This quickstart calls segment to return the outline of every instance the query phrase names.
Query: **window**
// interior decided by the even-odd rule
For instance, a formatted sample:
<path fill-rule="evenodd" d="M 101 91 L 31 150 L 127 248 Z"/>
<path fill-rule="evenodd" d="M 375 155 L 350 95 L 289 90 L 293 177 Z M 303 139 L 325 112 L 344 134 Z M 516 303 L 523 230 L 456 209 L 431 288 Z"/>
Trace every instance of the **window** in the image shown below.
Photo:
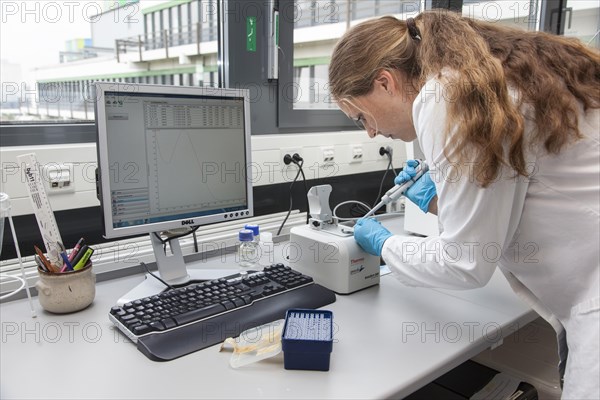
<path fill-rule="evenodd" d="M 553 33 L 578 38 L 583 42 L 595 48 L 600 48 L 599 32 L 600 28 L 600 4 L 595 0 L 566 0 L 562 1 L 554 0 L 527 0 L 499 1 L 464 0 L 462 9 L 463 15 L 485 20 L 491 22 L 520 27 L 527 30 L 542 30 Z"/>
<path fill-rule="evenodd" d="M 35 123 L 88 124 L 94 120 L 94 108 L 90 85 L 97 81 L 110 81 L 118 83 L 140 83 L 173 84 L 182 80 L 175 80 L 173 76 L 185 76 L 189 85 L 197 84 L 204 79 L 205 72 L 216 70 L 216 44 L 209 44 L 209 40 L 216 41 L 217 8 L 215 0 L 183 0 L 175 2 L 158 2 L 150 0 L 90 1 L 75 2 L 64 0 L 51 2 L 37 1 L 2 1 L 0 33 L 2 53 L 0 71 L 2 86 L 0 108 L 1 112 L 0 123 L 13 126 Z M 198 21 L 215 27 L 212 36 L 208 29 L 200 44 L 195 33 Z M 94 138 L 92 125 L 86 137 Z M 46 141 L 31 139 L 34 144 Z M 7 143 L 3 134 L 3 145 Z M 200 13 L 205 10 L 201 21 Z"/>
<path fill-rule="evenodd" d="M 90 123 L 94 117 L 90 86 L 94 81 L 103 80 L 126 83 L 147 83 L 180 82 L 186 85 L 217 85 L 218 0 L 189 0 L 167 1 L 140 0 L 100 1 L 1 1 L 0 46 L 2 50 L 0 73 L 1 82 L 0 123 L 17 127 L 26 123 Z M 501 1 L 463 0 L 278 0 L 280 12 L 279 80 L 275 82 L 266 78 L 263 57 L 246 53 L 245 42 L 231 45 L 233 56 L 228 59 L 239 66 L 240 82 L 257 83 L 264 93 L 269 93 L 268 104 L 254 105 L 260 117 L 255 125 L 257 132 L 274 133 L 293 131 L 348 129 L 354 127 L 329 99 L 327 83 L 328 65 L 335 42 L 349 27 L 366 19 L 391 14 L 403 18 L 414 15 L 425 7 L 453 7 L 470 16 L 522 27 L 529 30 L 542 29 L 578 38 L 600 49 L 599 25 L 600 11 L 597 0 L 523 0 Z M 271 1 L 227 0 L 224 4 L 236 4 L 243 12 L 267 6 Z M 245 21 L 238 19 L 239 30 L 231 32 L 243 38 L 247 35 Z M 259 39 L 259 50 L 267 41 L 266 36 Z M 164 29 L 168 31 L 169 41 L 164 41 Z M 178 81 L 165 76 L 182 76 Z M 29 139 L 38 144 L 45 140 Z"/>
<path fill-rule="evenodd" d="M 192 27 L 190 23 L 189 14 L 188 4 L 183 4 L 179 6 L 178 7 L 180 12 L 181 18 L 181 20 L 182 32 L 186 32 L 186 34 L 184 38 L 182 35 L 181 39 L 182 41 L 186 39 L 187 37 L 187 33 L 191 31 Z"/>
<path fill-rule="evenodd" d="M 578 38 L 593 47 L 600 49 L 600 3 L 596 0 L 589 1 L 587 0 L 568 0 L 563 10 L 564 14 L 564 35 Z"/>
<path fill-rule="evenodd" d="M 177 11 L 170 8 L 165 10 L 166 16 L 166 28 L 168 39 L 168 46 L 172 46 L 176 43 L 178 43 L 177 40 L 176 36 L 177 34 L 176 29 L 176 25 L 174 25 L 173 14 L 173 13 Z"/>
<path fill-rule="evenodd" d="M 393 15 L 403 19 L 417 14 L 422 8 L 421 2 L 412 0 L 404 1 L 372 0 L 362 1 L 332 0 L 298 0 L 296 4 L 296 13 L 293 32 L 294 38 L 293 46 L 294 58 L 294 78 L 293 109 L 337 109 L 336 105 L 330 100 L 328 89 L 328 64 L 335 44 L 348 28 L 360 22 L 385 15 Z"/>

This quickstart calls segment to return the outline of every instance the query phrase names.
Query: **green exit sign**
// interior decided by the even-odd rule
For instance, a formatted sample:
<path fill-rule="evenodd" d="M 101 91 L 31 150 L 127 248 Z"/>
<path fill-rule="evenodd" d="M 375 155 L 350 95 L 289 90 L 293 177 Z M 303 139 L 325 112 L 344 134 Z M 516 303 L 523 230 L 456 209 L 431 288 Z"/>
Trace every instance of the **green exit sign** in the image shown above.
<path fill-rule="evenodd" d="M 257 29 L 256 22 L 256 17 L 247 17 L 246 26 L 247 24 L 246 39 L 246 45 L 247 51 L 252 52 L 256 52 L 256 40 L 257 36 L 256 33 Z"/>

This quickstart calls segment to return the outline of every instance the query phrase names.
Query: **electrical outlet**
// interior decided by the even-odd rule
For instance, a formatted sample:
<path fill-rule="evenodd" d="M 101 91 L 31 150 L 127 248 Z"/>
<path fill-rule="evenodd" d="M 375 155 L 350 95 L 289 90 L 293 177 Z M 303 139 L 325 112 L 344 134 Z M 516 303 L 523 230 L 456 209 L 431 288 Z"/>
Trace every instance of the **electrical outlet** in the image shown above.
<path fill-rule="evenodd" d="M 292 156 L 296 153 L 302 156 L 302 152 L 301 148 L 283 148 L 281 149 L 280 150 L 280 157 L 279 161 L 282 165 L 282 169 L 286 169 L 285 168 L 290 165 L 285 165 L 283 160 L 284 160 L 285 155 L 288 154 Z"/>
<path fill-rule="evenodd" d="M 302 156 L 302 149 L 297 147 L 295 148 L 280 148 L 280 157 L 278 161 L 281 167 L 280 169 L 285 179 L 291 181 L 297 173 L 298 167 L 293 163 L 286 165 L 284 162 L 284 158 L 287 153 L 291 156 L 296 153 Z"/>
<path fill-rule="evenodd" d="M 48 195 L 51 195 L 61 193 L 71 193 L 75 191 L 74 178 L 74 166 L 70 163 L 56 164 L 58 163 L 53 163 L 43 166 L 42 171 L 43 181 Z"/>
<path fill-rule="evenodd" d="M 349 163 L 359 163 L 363 161 L 363 149 L 362 145 L 353 145 L 351 148 L 350 160 Z"/>
<path fill-rule="evenodd" d="M 389 152 L 390 157 L 393 157 L 393 149 L 392 147 L 388 145 L 389 146 L 381 146 L 379 149 L 379 155 L 382 157 L 387 159 L 388 157 L 387 153 L 388 154 Z"/>
<path fill-rule="evenodd" d="M 335 151 L 333 146 L 330 146 L 326 147 L 322 147 L 321 150 L 321 159 L 320 161 L 322 166 L 328 166 L 334 164 L 336 160 L 335 159 Z"/>

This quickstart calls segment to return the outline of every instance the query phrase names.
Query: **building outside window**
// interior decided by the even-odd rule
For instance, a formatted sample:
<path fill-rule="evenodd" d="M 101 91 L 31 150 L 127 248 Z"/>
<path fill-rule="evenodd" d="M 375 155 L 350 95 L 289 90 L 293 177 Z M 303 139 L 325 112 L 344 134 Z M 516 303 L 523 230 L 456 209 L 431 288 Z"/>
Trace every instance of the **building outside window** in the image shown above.
<path fill-rule="evenodd" d="M 51 2 L 41 1 L 2 1 L 2 46 L 0 74 L 2 83 L 0 124 L 88 122 L 95 118 L 91 87 L 94 81 L 105 81 L 125 84 L 142 83 L 197 86 L 201 84 L 215 86 L 217 23 L 216 0 L 182 0 L 177 2 L 149 0 L 93 1 L 72 2 L 64 0 Z"/>
<path fill-rule="evenodd" d="M 73 2 L 67 1 L 2 1 L 0 76 L 2 82 L 0 123 L 90 121 L 94 119 L 90 85 L 95 81 L 184 85 L 217 86 L 217 0 L 130 0 L 110 1 L 104 0 Z M 327 75 L 332 49 L 339 38 L 350 27 L 367 19 L 390 15 L 405 19 L 423 10 L 427 1 L 417 0 L 296 0 L 294 4 L 293 55 L 293 110 L 336 109 L 329 97 Z M 500 1 L 464 0 L 460 3 L 463 15 L 529 30 L 540 30 L 541 10 L 557 2 L 542 0 L 514 0 Z M 562 34 L 578 38 L 600 49 L 598 30 L 600 23 L 600 8 L 597 0 L 570 0 L 565 2 L 561 14 L 565 22 Z M 546 14 L 551 19 L 558 16 L 558 10 L 549 10 Z"/>
<path fill-rule="evenodd" d="M 402 19 L 413 16 L 424 9 L 425 2 L 412 0 L 402 1 L 376 0 L 361 1 L 349 0 L 297 0 L 294 28 L 294 82 L 296 90 L 294 97 L 294 109 L 328 109 L 337 107 L 329 99 L 327 80 L 329 60 L 335 43 L 348 28 L 368 19 L 390 14 Z M 463 0 L 462 5 L 462 15 L 531 31 L 540 30 L 540 12 L 543 1 L 535 0 Z M 566 21 L 564 35 L 578 38 L 596 48 L 600 48 L 600 39 L 598 33 L 600 26 L 600 3 L 596 0 L 568 0 L 564 10 Z M 549 10 L 553 17 L 558 18 L 556 10 Z M 549 7 L 553 6 L 553 2 L 547 2 Z"/>

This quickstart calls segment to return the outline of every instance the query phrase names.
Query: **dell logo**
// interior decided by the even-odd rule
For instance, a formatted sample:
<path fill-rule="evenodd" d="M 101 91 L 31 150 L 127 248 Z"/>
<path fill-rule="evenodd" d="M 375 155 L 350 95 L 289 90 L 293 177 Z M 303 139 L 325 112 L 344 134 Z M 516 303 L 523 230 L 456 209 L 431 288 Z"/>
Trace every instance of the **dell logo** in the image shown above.
<path fill-rule="evenodd" d="M 192 225 L 194 224 L 194 220 L 192 219 L 188 219 L 190 220 L 182 220 L 181 223 L 183 226 L 188 225 Z"/>

